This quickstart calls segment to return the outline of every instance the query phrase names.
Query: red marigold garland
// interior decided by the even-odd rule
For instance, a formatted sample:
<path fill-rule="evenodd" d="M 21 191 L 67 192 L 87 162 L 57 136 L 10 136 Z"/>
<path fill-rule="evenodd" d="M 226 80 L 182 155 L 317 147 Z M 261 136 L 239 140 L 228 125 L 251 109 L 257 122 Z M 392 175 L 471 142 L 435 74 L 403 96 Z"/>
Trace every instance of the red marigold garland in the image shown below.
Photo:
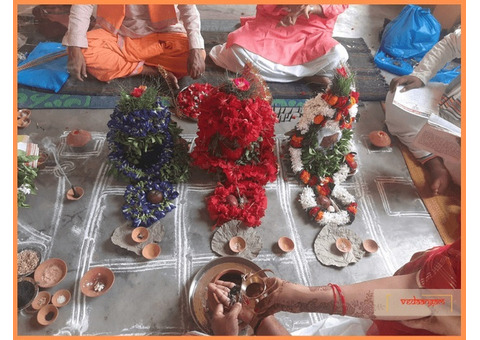
<path fill-rule="evenodd" d="M 210 172 L 217 173 L 222 176 L 222 182 L 208 200 L 208 210 L 212 219 L 219 225 L 234 219 L 240 220 L 250 227 L 259 226 L 266 208 L 266 197 L 264 187 L 267 183 L 275 180 L 278 172 L 276 158 L 273 152 L 274 146 L 274 127 L 277 117 L 268 101 L 260 95 L 265 91 L 257 92 L 257 85 L 261 83 L 252 81 L 253 73 L 243 73 L 241 77 L 230 80 L 211 91 L 200 104 L 199 109 L 197 138 L 195 140 L 195 147 L 191 154 L 193 164 Z M 238 200 L 247 200 L 235 206 L 229 205 L 225 198 L 231 194 Z"/>
<path fill-rule="evenodd" d="M 213 194 L 207 198 L 207 208 L 211 218 L 216 221 L 216 225 L 221 225 L 231 220 L 240 220 L 250 227 L 254 227 L 261 224 L 261 218 L 264 216 L 267 205 L 267 199 L 264 187 L 257 183 L 249 181 L 226 184 L 218 183 Z"/>

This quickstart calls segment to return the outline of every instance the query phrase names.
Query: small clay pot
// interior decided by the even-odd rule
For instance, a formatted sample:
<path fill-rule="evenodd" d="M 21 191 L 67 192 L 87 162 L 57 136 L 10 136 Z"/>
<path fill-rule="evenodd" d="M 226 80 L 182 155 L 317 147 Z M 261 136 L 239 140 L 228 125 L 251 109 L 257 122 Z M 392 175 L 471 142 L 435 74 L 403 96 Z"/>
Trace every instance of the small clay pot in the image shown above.
<path fill-rule="evenodd" d="M 49 158 L 49 154 L 41 151 L 39 154 L 39 157 L 37 161 L 37 168 L 41 169 L 45 167 L 45 163 L 47 162 Z"/>
<path fill-rule="evenodd" d="M 57 258 L 50 258 L 40 264 L 36 269 L 34 273 L 34 279 L 38 286 L 42 288 L 48 288 L 52 287 L 56 285 L 64 279 L 67 273 L 67 266 L 66 262 L 61 259 Z"/>
<path fill-rule="evenodd" d="M 317 197 L 317 202 L 319 205 L 325 209 L 328 209 L 331 205 L 331 201 L 327 196 L 321 195 Z"/>
<path fill-rule="evenodd" d="M 27 117 L 22 117 L 24 118 L 17 119 L 17 127 L 20 128 L 25 128 L 29 126 L 31 122 L 31 119 Z"/>
<path fill-rule="evenodd" d="M 102 295 L 106 293 L 112 286 L 115 280 L 115 276 L 112 270 L 106 267 L 95 267 L 87 271 L 84 275 L 80 281 L 80 286 L 81 292 L 85 295 L 89 297 L 97 297 Z"/>
<path fill-rule="evenodd" d="M 231 194 L 226 197 L 227 202 L 232 206 L 237 207 L 239 204 L 238 200 L 235 196 Z"/>
<path fill-rule="evenodd" d="M 69 189 L 66 194 L 66 198 L 69 200 L 78 200 L 84 195 L 84 191 L 82 187 L 76 186 L 74 187 L 77 195 L 75 196 L 74 192 L 72 188 Z"/>
<path fill-rule="evenodd" d="M 147 228 L 139 226 L 141 227 L 138 227 L 134 228 L 131 234 L 133 240 L 138 243 L 141 243 L 146 242 L 149 236 L 149 232 Z"/>
<path fill-rule="evenodd" d="M 293 251 L 294 247 L 294 242 L 290 238 L 283 236 L 282 238 L 281 236 L 277 242 L 277 243 L 280 249 L 284 252 L 289 252 Z"/>
<path fill-rule="evenodd" d="M 51 304 L 48 304 L 40 309 L 37 314 L 37 320 L 40 325 L 44 325 L 45 326 L 50 324 L 54 322 L 56 319 L 58 315 L 58 308 Z"/>
<path fill-rule="evenodd" d="M 92 138 L 90 132 L 83 130 L 79 129 L 75 129 L 70 132 L 67 136 L 66 141 L 67 145 L 68 145 L 72 147 L 81 147 L 85 146 L 88 142 L 90 142 Z"/>
<path fill-rule="evenodd" d="M 38 310 L 45 306 L 49 304 L 51 299 L 51 294 L 47 291 L 40 291 L 32 302 L 31 307 L 36 310 Z"/>
<path fill-rule="evenodd" d="M 63 289 L 59 290 L 53 295 L 51 300 L 52 304 L 58 308 L 62 307 L 68 304 L 71 298 L 71 294 L 69 290 L 67 289 Z"/>
<path fill-rule="evenodd" d="M 143 257 L 150 260 L 155 258 L 158 257 L 161 252 L 161 247 L 156 243 L 149 243 L 142 249 L 142 253 Z"/>
<path fill-rule="evenodd" d="M 17 111 L 17 119 L 29 118 L 31 114 L 31 110 L 29 109 L 21 109 Z"/>
<path fill-rule="evenodd" d="M 346 238 L 338 238 L 335 243 L 338 250 L 343 253 L 347 253 L 351 251 L 352 249 L 352 245 L 350 241 Z"/>
<path fill-rule="evenodd" d="M 164 196 L 162 192 L 158 190 L 150 190 L 147 194 L 147 201 L 150 203 L 154 204 L 158 204 L 162 202 L 164 198 Z"/>
<path fill-rule="evenodd" d="M 386 132 L 380 130 L 378 131 L 372 131 L 369 135 L 369 139 L 372 144 L 377 147 L 383 148 L 384 147 L 390 146 L 391 142 L 391 140 L 389 136 Z"/>
<path fill-rule="evenodd" d="M 367 239 L 362 242 L 362 244 L 364 249 L 369 253 L 373 253 L 377 252 L 379 247 L 378 246 L 377 242 L 372 239 Z"/>
<path fill-rule="evenodd" d="M 246 249 L 246 242 L 244 238 L 239 236 L 235 236 L 231 238 L 229 242 L 229 246 L 230 250 L 236 253 L 240 253 L 244 250 Z"/>

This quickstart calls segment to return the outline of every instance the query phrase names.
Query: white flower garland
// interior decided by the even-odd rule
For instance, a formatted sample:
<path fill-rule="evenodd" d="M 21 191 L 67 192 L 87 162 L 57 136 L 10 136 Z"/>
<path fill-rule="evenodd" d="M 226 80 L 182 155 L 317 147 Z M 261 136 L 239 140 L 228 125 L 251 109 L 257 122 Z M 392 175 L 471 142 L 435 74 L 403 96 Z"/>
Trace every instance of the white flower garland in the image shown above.
<path fill-rule="evenodd" d="M 328 224 L 341 225 L 345 225 L 351 223 L 350 216 L 346 210 L 340 210 L 335 212 L 331 211 L 327 211 L 323 212 L 323 217 L 316 222 L 322 226 Z M 299 199 L 303 209 L 308 212 L 309 210 L 318 206 L 315 193 L 311 187 L 307 186 L 302 190 L 302 192 Z M 337 200 L 342 206 L 346 206 L 350 204 L 355 202 L 354 196 L 350 194 L 347 190 L 339 186 L 335 186 L 332 192 L 331 197 Z"/>
<path fill-rule="evenodd" d="M 331 175 L 334 186 L 329 196 L 332 205 L 326 209 L 321 207 L 317 202 L 317 197 L 309 182 L 303 190 L 299 199 L 303 209 L 307 211 L 322 226 L 327 224 L 344 225 L 352 223 L 357 207 L 354 196 L 350 194 L 347 190 L 339 185 L 346 180 L 353 170 L 349 166 L 346 162 L 339 165 L 338 171 Z M 318 94 L 317 96 L 306 101 L 303 108 L 303 114 L 296 126 L 300 136 L 306 135 L 315 123 L 315 119 L 318 115 L 322 115 L 324 120 L 322 129 L 326 129 L 336 132 L 341 132 L 340 122 L 334 119 L 337 113 L 336 109 L 331 107 L 327 101 L 322 98 L 322 94 Z M 301 174 L 305 169 L 302 159 L 303 146 L 301 147 L 290 145 L 289 149 L 292 171 L 296 174 Z M 358 104 L 356 103 L 347 110 L 351 120 L 355 118 L 358 112 Z M 354 145 L 352 141 L 348 142 L 348 153 L 354 153 Z M 326 178 L 318 178 L 320 183 L 324 182 Z M 307 176 L 315 176 L 315 174 L 310 174 Z"/>

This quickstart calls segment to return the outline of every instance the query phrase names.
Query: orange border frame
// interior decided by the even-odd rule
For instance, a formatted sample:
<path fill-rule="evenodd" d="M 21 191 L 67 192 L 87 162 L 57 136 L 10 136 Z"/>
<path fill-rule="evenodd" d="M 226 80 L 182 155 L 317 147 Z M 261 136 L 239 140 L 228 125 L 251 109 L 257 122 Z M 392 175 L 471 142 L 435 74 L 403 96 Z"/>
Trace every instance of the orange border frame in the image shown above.
<path fill-rule="evenodd" d="M 12 189 L 13 197 L 12 201 L 13 229 L 12 241 L 13 247 L 11 254 L 13 258 L 11 271 L 12 275 L 12 313 L 13 339 L 33 339 L 37 340 L 46 339 L 50 340 L 52 336 L 17 336 L 17 311 L 15 298 L 17 291 L 15 283 L 16 279 L 16 272 L 15 268 L 17 248 L 17 218 L 16 183 L 17 179 L 16 166 L 16 150 L 17 128 L 13 118 L 16 114 L 17 100 L 17 78 L 16 71 L 17 31 L 17 5 L 50 4 L 80 4 L 86 2 L 77 0 L 63 1 L 13 0 L 13 47 L 12 60 L 13 98 L 12 107 L 13 115 L 10 120 L 12 132 L 12 175 L 13 180 Z M 462 186 L 461 197 L 462 201 L 461 220 L 462 250 L 462 332 L 460 336 L 440 336 L 441 340 L 466 339 L 466 243 L 466 202 L 466 142 L 462 146 Z M 466 10 L 467 0 L 458 0 L 454 1 L 442 0 L 402 1 L 363 0 L 347 2 L 351 4 L 380 5 L 404 5 L 408 4 L 429 5 L 461 5 L 461 21 L 464 28 L 462 34 L 462 88 L 467 89 L 466 76 L 466 25 L 467 14 Z M 244 5 L 262 3 L 282 4 L 305 3 L 297 0 L 261 1 L 244 0 L 231 3 Z M 196 338 L 192 336 L 122 336 L 121 339 L 152 339 L 159 338 L 163 339 Z M 462 94 L 462 127 L 462 139 L 466 141 L 466 90 Z M 150 3 L 154 2 L 161 3 L 172 3 L 173 1 L 134 0 L 126 1 L 98 0 L 97 3 Z M 213 4 L 224 5 L 226 1 L 203 0 L 195 1 L 180 0 L 173 3 L 186 4 L 190 3 L 201 4 Z M 405 339 L 409 340 L 423 338 L 430 340 L 437 337 L 403 336 L 390 337 L 386 336 L 379 336 L 373 338 L 383 339 L 391 338 L 396 340 Z M 114 336 L 92 336 L 96 340 L 111 340 Z M 60 336 L 55 339 L 68 339 L 81 338 L 82 336 Z M 333 336 L 327 339 L 345 340 L 345 337 Z M 231 339 L 232 337 L 215 336 L 219 339 Z M 328 3 L 348 3 L 345 1 L 334 1 Z M 268 339 L 278 339 L 278 337 L 264 337 Z M 363 337 L 348 337 L 348 339 L 355 338 L 365 338 Z M 472 115 L 476 114 L 472 107 Z M 7 132 L 5 139 L 10 136 Z M 2 334 L 6 335 L 3 329 Z M 470 115 L 469 119 L 474 118 Z"/>

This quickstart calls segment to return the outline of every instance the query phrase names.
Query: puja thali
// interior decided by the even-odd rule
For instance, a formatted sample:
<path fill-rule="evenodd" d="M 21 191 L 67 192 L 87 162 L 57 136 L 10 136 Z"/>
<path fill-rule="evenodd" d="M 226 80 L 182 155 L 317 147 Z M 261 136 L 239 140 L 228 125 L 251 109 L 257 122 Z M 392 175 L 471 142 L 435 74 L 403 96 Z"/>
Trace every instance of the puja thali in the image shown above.
<path fill-rule="evenodd" d="M 189 292 L 189 307 L 191 315 L 198 327 L 205 333 L 212 334 L 209 324 L 208 318 L 209 308 L 207 299 L 208 297 L 208 284 L 214 280 L 219 275 L 228 271 L 232 271 L 244 274 L 261 271 L 261 268 L 249 260 L 238 256 L 225 256 L 213 260 L 207 264 L 196 273 L 190 285 Z"/>

